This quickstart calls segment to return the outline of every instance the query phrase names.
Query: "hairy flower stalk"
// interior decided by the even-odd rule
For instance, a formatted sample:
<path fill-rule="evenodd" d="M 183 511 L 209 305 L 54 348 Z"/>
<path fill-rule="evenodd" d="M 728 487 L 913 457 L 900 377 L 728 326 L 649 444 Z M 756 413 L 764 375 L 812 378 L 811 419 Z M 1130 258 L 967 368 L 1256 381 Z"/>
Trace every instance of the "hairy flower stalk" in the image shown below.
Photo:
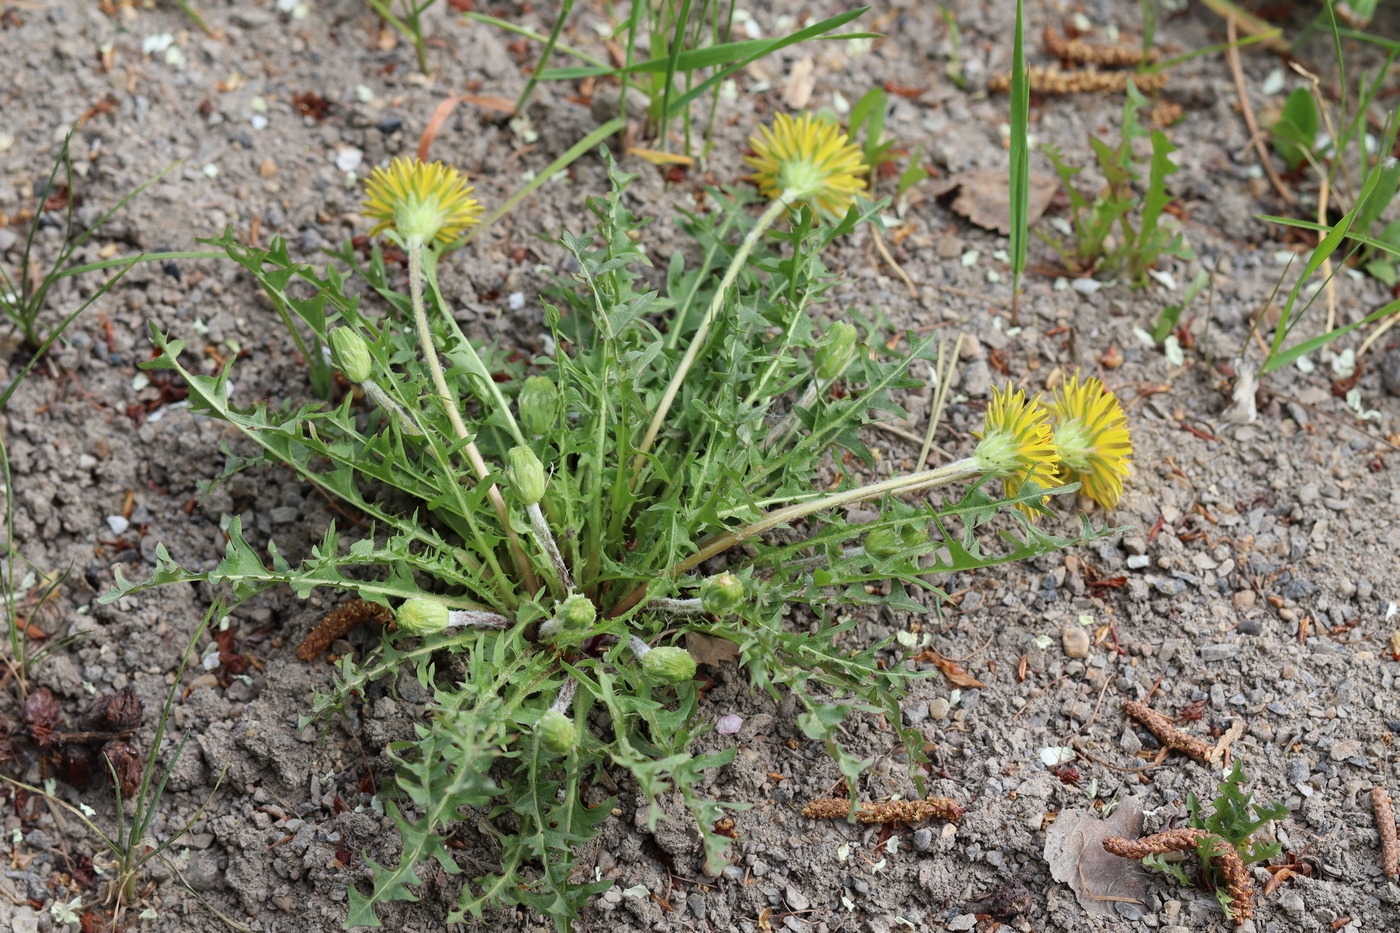
<path fill-rule="evenodd" d="M 366 188 L 365 214 L 379 221 L 372 234 L 394 227 L 408 257 L 411 302 L 422 355 L 443 408 L 469 462 L 478 479 L 486 479 L 491 473 L 460 415 L 457 400 L 447 382 L 431 336 L 423 294 L 424 275 L 423 256 L 428 241 L 448 242 L 479 221 L 480 205 L 470 197 L 472 190 L 455 170 L 438 163 L 426 164 L 416 160 L 395 159 L 388 169 L 376 168 Z M 493 484 L 486 491 L 506 536 L 514 565 L 529 593 L 539 590 L 539 582 L 509 520 L 508 508 L 498 487 Z"/>
<path fill-rule="evenodd" d="M 507 475 L 517 499 L 524 507 L 531 523 L 533 536 L 549 559 L 562 591 L 566 593 L 573 590 L 572 576 L 539 504 L 544 495 L 545 481 L 543 466 L 533 452 L 528 447 L 518 446 L 510 450 L 507 455 Z"/>
<path fill-rule="evenodd" d="M 980 442 L 970 457 L 932 469 L 892 478 L 768 512 L 749 525 L 711 538 L 694 554 L 671 567 L 664 575 L 674 577 L 749 539 L 817 513 L 888 495 L 908 495 L 989 474 L 1003 478 L 1009 495 L 1015 495 L 1028 477 L 1045 486 L 1053 486 L 1057 459 L 1045 410 L 1037 398 L 1028 403 L 1021 390 L 994 391 L 993 402 L 988 406 Z M 633 590 L 609 612 L 610 617 L 624 613 L 646 597 L 645 584 Z"/>
<path fill-rule="evenodd" d="M 799 203 L 808 203 L 829 216 L 843 214 L 864 187 L 863 175 L 869 170 L 861 158 L 860 150 L 837 126 L 805 115 L 796 119 L 780 113 L 772 129 L 761 127 L 761 135 L 749 139 L 756 155 L 745 160 L 757 171 L 749 177 L 772 202 L 741 242 L 658 405 L 632 463 L 633 483 L 649 453 L 674 401 L 701 349 L 730 289 L 757 243 L 771 226 L 787 210 Z"/>

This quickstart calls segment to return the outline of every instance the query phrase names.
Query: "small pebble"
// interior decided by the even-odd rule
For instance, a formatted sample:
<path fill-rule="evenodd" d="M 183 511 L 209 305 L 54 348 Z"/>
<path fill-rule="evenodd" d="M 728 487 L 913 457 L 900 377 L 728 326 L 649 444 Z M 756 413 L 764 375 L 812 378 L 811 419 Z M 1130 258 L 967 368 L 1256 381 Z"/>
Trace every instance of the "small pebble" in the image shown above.
<path fill-rule="evenodd" d="M 1205 645 L 1200 648 L 1200 656 L 1202 661 L 1209 662 L 1226 660 L 1235 656 L 1239 650 L 1239 645 L 1225 643 L 1227 644 L 1217 644 Z"/>
<path fill-rule="evenodd" d="M 921 828 L 914 832 L 911 842 L 912 847 L 915 851 L 922 852 L 927 852 L 932 848 L 933 838 L 933 833 L 931 829 L 927 828 Z"/>
<path fill-rule="evenodd" d="M 951 710 L 951 704 L 949 700 L 943 697 L 938 697 L 928 702 L 928 714 L 931 719 L 938 720 L 943 720 L 947 718 Z"/>
<path fill-rule="evenodd" d="M 1141 569 L 1146 567 L 1150 564 L 1150 559 L 1147 555 L 1137 554 L 1127 556 L 1126 565 L 1129 569 Z"/>
<path fill-rule="evenodd" d="M 335 163 L 338 169 L 344 172 L 356 171 L 363 162 L 363 153 L 359 150 L 354 148 L 344 148 L 337 151 L 335 159 Z"/>
<path fill-rule="evenodd" d="M 106 517 L 106 522 L 113 534 L 120 535 L 126 532 L 130 526 L 130 522 L 126 517 L 119 515 L 110 515 Z"/>
<path fill-rule="evenodd" d="M 1062 632 L 1062 643 L 1065 656 L 1071 658 L 1083 658 L 1088 655 L 1090 646 L 1090 636 L 1088 631 L 1082 626 L 1076 623 L 1066 625 Z"/>

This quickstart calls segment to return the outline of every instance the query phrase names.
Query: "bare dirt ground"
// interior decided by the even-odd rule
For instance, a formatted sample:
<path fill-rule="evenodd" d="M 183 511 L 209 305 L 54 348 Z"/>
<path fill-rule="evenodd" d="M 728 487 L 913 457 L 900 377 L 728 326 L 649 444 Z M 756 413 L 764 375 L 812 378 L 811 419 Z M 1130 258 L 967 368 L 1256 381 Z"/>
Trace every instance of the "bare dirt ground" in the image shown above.
<path fill-rule="evenodd" d="M 1336 395 L 1329 353 L 1264 378 L 1253 424 L 1227 423 L 1232 367 L 1298 240 L 1252 215 L 1316 212 L 1316 184 L 1294 182 L 1305 201 L 1290 208 L 1261 177 L 1225 59 L 1217 53 L 1176 68 L 1162 97 L 1184 111 L 1169 131 L 1183 169 L 1168 181 L 1180 224 L 1214 277 L 1213 297 L 1187 309 L 1177 361 L 1137 337 L 1180 292 L 1057 284 L 1054 254 L 1037 240 L 1019 323 L 1011 321 L 1005 243 L 917 187 L 888 239 L 912 293 L 862 234 L 832 261 L 849 279 L 830 316 L 852 307 L 884 314 L 894 328 L 942 328 L 968 337 L 941 447 L 964 450 L 994 381 L 1041 389 L 1056 370 L 1098 373 L 1126 400 L 1137 449 L 1134 475 L 1113 520 L 1129 530 L 1099 547 L 939 583 L 960 598 L 937 625 L 934 646 L 985 684 L 961 691 L 939 675 L 920 682 L 903 709 L 931 746 L 933 789 L 967 806 L 962 822 L 883 830 L 801 817 L 802 801 L 829 793 L 840 777 L 821 746 L 803 740 L 789 708 L 750 693 L 738 671 L 719 670 L 701 715 L 741 714 L 743 730 L 701 744 L 738 743 L 734 764 L 711 775 L 710 795 L 741 803 L 732 865 L 717 879 L 701 874 L 695 833 L 681 820 L 650 834 L 634 787 L 588 856 L 597 876 L 616 881 L 580 921 L 580 930 L 864 930 L 1215 930 L 1229 927 L 1211 895 L 1087 860 L 1078 836 L 1046 853 L 1054 824 L 1112 804 L 1151 831 L 1184 824 L 1187 793 L 1211 798 L 1219 773 L 1175 753 L 1150 770 L 1157 742 L 1123 718 L 1121 702 L 1144 698 L 1211 740 L 1241 724 L 1232 747 L 1259 798 L 1288 806 L 1275 836 L 1304 868 L 1260 901 L 1248 930 L 1375 931 L 1400 928 L 1400 888 L 1382 875 L 1368 793 L 1378 783 L 1400 790 L 1400 666 L 1389 639 L 1400 626 L 1400 351 L 1393 331 L 1363 356 L 1356 381 L 1366 421 Z M 353 175 L 414 148 L 437 102 L 454 94 L 517 94 L 535 49 L 438 6 L 427 18 L 433 76 L 415 74 L 412 51 L 354 0 L 282 8 L 264 0 L 201 0 L 211 37 L 172 7 L 0 0 L 0 262 L 15 268 L 25 227 L 15 220 L 42 184 L 72 123 L 78 216 L 85 221 L 176 159 L 181 164 L 114 219 L 77 258 L 185 248 L 228 227 L 247 240 L 284 236 L 301 259 L 366 232 Z M 158 542 L 186 566 L 209 566 L 222 552 L 221 520 L 238 513 L 255 544 L 274 539 L 294 559 L 319 538 L 335 507 L 278 469 L 247 471 L 205 493 L 237 439 L 141 372 L 151 319 L 205 353 L 209 368 L 240 354 L 237 398 L 302 399 L 310 390 L 292 342 L 248 279 L 226 261 L 139 266 L 82 317 L 0 417 L 11 460 L 15 545 L 38 572 L 69 574 L 32 622 L 46 637 L 82 636 L 35 671 L 71 719 L 96 695 L 131 686 L 149 711 L 135 744 L 144 750 L 183 649 L 212 594 L 182 585 L 99 606 L 118 566 L 131 579 L 149 575 Z M 364 854 L 392 865 L 398 846 L 373 792 L 390 775 L 385 744 L 411 735 L 417 685 L 371 694 L 347 717 L 297 728 L 332 668 L 295 660 L 293 646 L 339 596 L 274 594 L 239 612 L 225 650 L 250 662 L 240 674 L 202 644 L 173 714 L 169 748 L 188 737 L 149 834 L 159 840 L 196 818 L 126 916 L 133 930 L 333 931 L 344 923 L 347 887 L 365 878 Z M 676 236 L 669 208 L 692 205 L 703 184 L 739 182 L 746 136 L 803 87 L 791 75 L 811 66 L 810 105 L 834 107 L 881 83 L 894 90 L 888 131 L 943 176 L 1006 166 L 1006 100 L 984 89 L 1010 62 L 1010 3 L 954 2 L 965 90 L 947 78 L 953 45 L 935 3 L 878 1 L 860 23 L 888 39 L 801 45 L 745 71 L 721 108 L 713 154 L 679 183 L 634 158 L 633 204 L 660 217 L 648 245 L 662 266 Z M 601 162 L 587 156 L 450 261 L 446 283 L 475 337 L 528 346 L 539 329 L 538 290 L 564 267 L 564 252 L 536 236 L 581 229 L 584 198 L 606 190 Z M 105 854 L 72 816 L 34 796 L 0 788 L 0 916 L 16 933 L 63 928 L 59 902 L 97 920 Z M 541 87 L 528 136 L 465 104 L 449 119 L 432 152 L 473 175 L 482 203 L 493 206 L 598 124 L 575 85 Z M 1091 133 L 1117 141 L 1121 94 L 1035 99 L 1032 133 L 1086 163 Z M 876 761 L 857 790 L 865 800 L 914 792 L 888 722 L 852 720 L 847 743 Z M 1047 64 L 1035 36 L 1078 12 L 1096 29 L 1139 30 L 1135 3 L 1031 3 L 1032 61 Z M 1277 55 L 1254 47 L 1241 55 L 1251 103 L 1264 123 L 1298 81 Z M 463 876 L 425 876 L 420 901 L 383 912 L 389 929 L 440 930 Z M 1224 41 L 1222 22 L 1195 4 L 1160 24 L 1159 44 L 1181 52 Z M 755 33 L 770 36 L 842 6 L 784 1 L 748 5 Z M 1356 320 L 1390 298 L 1374 279 L 1337 276 L 1339 322 Z M 101 780 L 79 792 L 50 770 L 57 797 L 91 807 L 98 826 L 116 825 L 111 788 Z M 601 53 L 602 3 L 583 2 L 565 39 Z M 548 31 L 548 5 L 477 1 L 475 7 Z M 466 876 L 492 856 L 469 818 L 458 832 Z M 857 630 L 863 640 L 939 620 L 881 613 Z M 912 464 L 918 445 L 874 429 L 868 439 L 893 464 Z M 18 740 L 3 773 L 41 783 L 42 761 Z M 94 279 L 69 280 L 52 295 L 50 321 L 91 293 Z M 543 930 L 539 917 L 492 915 L 483 929 Z M 18 731 L 18 693 L 0 688 L 0 730 Z M 1326 76 L 1330 41 L 1320 37 L 1298 53 Z M 0 382 L 25 361 L 11 339 L 0 358 Z M 921 434 L 926 401 L 915 395 L 904 433 Z M 1046 765 L 1047 749 L 1080 749 L 1067 769 Z M 43 225 L 40 255 L 55 252 L 60 228 Z M 1068 867 L 1098 901 L 1051 876 Z M 1163 269 L 1185 283 L 1195 269 L 1172 260 Z"/>

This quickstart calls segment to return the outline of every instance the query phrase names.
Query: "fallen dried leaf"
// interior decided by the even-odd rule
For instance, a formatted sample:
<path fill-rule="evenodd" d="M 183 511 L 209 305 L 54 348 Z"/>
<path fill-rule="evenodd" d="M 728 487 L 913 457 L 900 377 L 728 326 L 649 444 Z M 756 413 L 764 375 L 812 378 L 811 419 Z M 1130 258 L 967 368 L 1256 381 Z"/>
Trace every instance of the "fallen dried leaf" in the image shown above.
<path fill-rule="evenodd" d="M 932 648 L 927 648 L 914 658 L 916 661 L 935 664 L 954 686 L 970 689 L 980 689 L 986 686 L 969 673 L 959 663 L 948 658 Z"/>
<path fill-rule="evenodd" d="M 1120 802 L 1109 817 L 1103 819 L 1093 809 L 1062 811 L 1047 830 L 1043 854 L 1055 880 L 1070 885 L 1082 908 L 1091 915 L 1118 916 L 1113 907 L 1114 902 L 1141 903 L 1146 894 L 1147 874 L 1137 863 L 1118 858 L 1104 851 L 1101 840 L 1114 835 L 1134 838 L 1142 831 L 1143 815 L 1138 797 L 1128 797 Z"/>
<path fill-rule="evenodd" d="M 736 662 L 740 654 L 739 646 L 732 641 L 695 632 L 687 632 L 685 647 L 698 664 L 704 664 L 715 666 L 727 662 Z"/>
<path fill-rule="evenodd" d="M 1007 235 L 1010 231 L 1009 191 L 1006 172 L 998 168 L 960 172 L 943 179 L 934 190 L 935 197 L 959 188 L 959 193 L 951 205 L 953 210 L 976 225 Z M 1050 176 L 1031 172 L 1027 212 L 1027 223 L 1034 224 L 1046 210 L 1059 186 L 1058 180 Z"/>

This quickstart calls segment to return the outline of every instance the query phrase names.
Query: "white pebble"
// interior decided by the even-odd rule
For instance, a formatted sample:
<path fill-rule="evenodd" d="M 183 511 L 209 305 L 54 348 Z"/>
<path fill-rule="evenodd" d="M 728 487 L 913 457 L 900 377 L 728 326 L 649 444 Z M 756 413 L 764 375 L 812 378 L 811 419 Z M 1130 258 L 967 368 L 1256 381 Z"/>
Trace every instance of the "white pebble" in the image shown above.
<path fill-rule="evenodd" d="M 362 164 L 363 154 L 360 150 L 353 148 L 345 148 L 337 151 L 335 161 L 337 168 L 345 172 L 355 171 Z"/>
<path fill-rule="evenodd" d="M 106 522 L 112 532 L 117 535 L 120 535 L 127 531 L 130 526 L 129 520 L 123 516 L 119 515 L 110 515 L 106 517 Z"/>

